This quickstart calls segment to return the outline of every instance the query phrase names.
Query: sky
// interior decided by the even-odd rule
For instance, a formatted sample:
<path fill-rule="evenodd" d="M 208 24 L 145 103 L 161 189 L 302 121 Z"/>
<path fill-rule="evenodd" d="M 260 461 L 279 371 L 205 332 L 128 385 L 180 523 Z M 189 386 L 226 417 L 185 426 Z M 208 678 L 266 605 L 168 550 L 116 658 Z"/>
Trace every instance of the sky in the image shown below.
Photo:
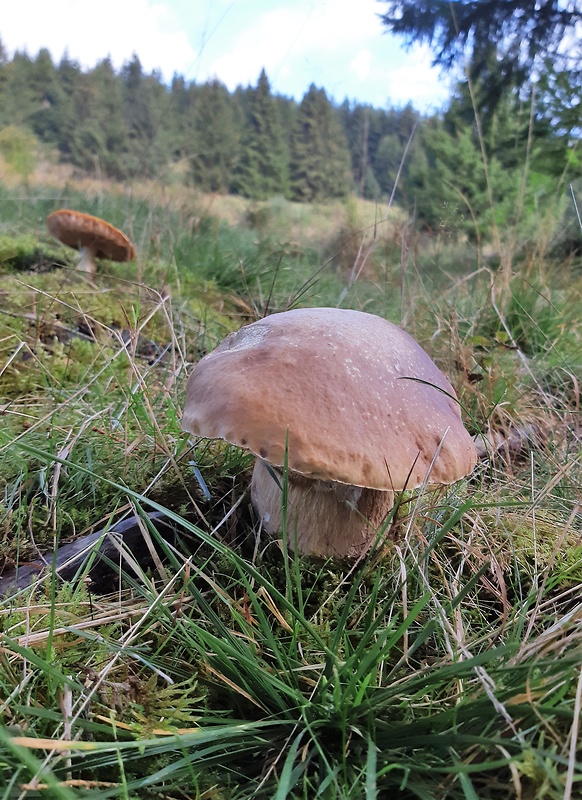
<path fill-rule="evenodd" d="M 338 103 L 346 98 L 379 107 L 401 106 L 410 101 L 420 110 L 430 111 L 443 106 L 449 94 L 449 84 L 437 68 L 432 68 L 429 49 L 416 46 L 407 51 L 402 41 L 386 33 L 377 15 L 386 7 L 380 0 L 99 0 L 95 3 L 79 0 L 0 0 L 0 39 L 10 55 L 17 49 L 34 56 L 40 48 L 47 47 L 57 63 L 65 52 L 87 69 L 108 55 L 117 69 L 136 52 L 146 72 L 158 69 L 168 83 L 175 72 L 198 84 L 216 77 L 232 91 L 238 86 L 254 85 L 264 66 L 274 92 L 300 100 L 311 83 L 326 89 L 329 96 Z"/>

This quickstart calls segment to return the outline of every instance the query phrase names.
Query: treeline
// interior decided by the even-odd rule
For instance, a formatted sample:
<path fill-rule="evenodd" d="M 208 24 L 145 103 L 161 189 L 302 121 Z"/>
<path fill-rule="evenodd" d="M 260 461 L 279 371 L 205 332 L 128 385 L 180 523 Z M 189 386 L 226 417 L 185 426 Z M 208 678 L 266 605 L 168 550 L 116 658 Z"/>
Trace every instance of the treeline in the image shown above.
<path fill-rule="evenodd" d="M 86 71 L 66 56 L 56 65 L 45 48 L 33 58 L 18 51 L 10 61 L 0 53 L 0 126 L 15 125 L 29 128 L 41 141 L 57 148 L 61 160 L 88 171 L 98 167 L 104 175 L 117 179 L 158 176 L 168 165 L 182 160 L 187 165 L 191 181 L 203 191 L 235 193 L 258 199 L 277 194 L 302 201 L 339 197 L 353 190 L 373 196 L 392 191 L 397 164 L 419 116 L 411 107 L 384 111 L 347 102 L 338 107 L 331 103 L 324 90 L 311 85 L 301 103 L 273 94 L 264 71 L 255 87 L 239 88 L 231 94 L 217 79 L 200 85 L 176 75 L 168 87 L 157 72 L 145 73 L 136 55 L 117 72 L 108 58 Z"/>
<path fill-rule="evenodd" d="M 32 132 L 40 141 L 55 148 L 63 162 L 119 180 L 162 176 L 169 167 L 181 162 L 187 180 L 202 191 L 239 194 L 257 200 L 276 195 L 303 202 L 341 197 L 351 192 L 374 200 L 394 196 L 401 203 L 414 207 L 418 219 L 431 228 L 446 223 L 469 230 L 490 224 L 492 213 L 511 217 L 562 176 L 566 167 L 575 175 L 582 172 L 571 130 L 556 129 L 551 116 L 538 100 L 533 115 L 523 93 L 509 95 L 476 125 L 473 104 L 465 87 L 460 85 L 445 113 L 423 118 L 413 107 L 379 109 L 346 101 L 339 106 L 330 101 L 324 90 L 311 85 L 300 103 L 273 93 L 264 70 L 255 87 L 240 87 L 231 93 L 217 80 L 198 85 L 177 74 L 167 86 L 158 72 L 146 73 L 136 55 L 116 72 L 108 58 L 86 71 L 66 56 L 56 65 L 45 48 L 34 57 L 17 51 L 10 60 L 0 43 L 0 148 L 2 127 Z M 524 163 L 530 166 L 524 181 Z"/>

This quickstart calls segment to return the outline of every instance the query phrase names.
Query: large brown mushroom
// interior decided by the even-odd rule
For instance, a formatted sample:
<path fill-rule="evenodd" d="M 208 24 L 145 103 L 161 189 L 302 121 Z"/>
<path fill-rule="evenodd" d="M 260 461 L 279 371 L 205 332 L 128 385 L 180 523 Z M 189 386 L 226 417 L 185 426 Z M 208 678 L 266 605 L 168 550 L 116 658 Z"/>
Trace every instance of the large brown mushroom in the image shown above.
<path fill-rule="evenodd" d="M 185 430 L 202 437 L 223 439 L 257 454 L 251 489 L 252 501 L 268 533 L 282 530 L 282 472 L 287 453 L 288 475 L 287 531 L 290 544 L 301 552 L 329 556 L 358 556 L 366 549 L 394 502 L 394 492 L 426 485 L 451 484 L 471 472 L 476 462 L 475 446 L 463 423 L 453 387 L 417 342 L 396 325 L 368 313 L 330 308 L 313 308 L 275 314 L 251 324 L 228 336 L 217 348 L 198 363 L 189 378 L 182 425 Z"/>
<path fill-rule="evenodd" d="M 80 251 L 81 257 L 77 268 L 94 276 L 96 272 L 96 258 L 105 258 L 113 261 L 124 262 L 134 260 L 136 255 L 134 246 L 127 236 L 121 231 L 102 219 L 88 214 L 67 209 L 60 209 L 50 214 L 46 221 L 49 232 L 63 243 Z"/>

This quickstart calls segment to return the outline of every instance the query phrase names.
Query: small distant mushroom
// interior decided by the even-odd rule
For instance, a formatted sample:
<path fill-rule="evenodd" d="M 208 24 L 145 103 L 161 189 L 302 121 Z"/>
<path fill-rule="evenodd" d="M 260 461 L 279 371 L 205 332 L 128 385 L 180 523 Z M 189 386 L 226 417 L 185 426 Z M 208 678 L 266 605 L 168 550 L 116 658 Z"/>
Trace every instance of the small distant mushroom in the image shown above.
<path fill-rule="evenodd" d="M 379 317 L 363 312 L 330 308 L 312 308 L 274 314 L 240 329 L 198 362 L 188 380 L 182 428 L 198 436 L 222 439 L 251 451 L 257 456 L 251 484 L 251 499 L 267 533 L 282 531 L 282 468 L 287 457 L 288 473 L 287 533 L 290 546 L 303 553 L 340 557 L 357 557 L 366 550 L 394 503 L 394 492 L 423 485 L 450 484 L 469 474 L 476 464 L 475 444 L 463 424 L 453 387 L 418 343 L 399 327 Z"/>
<path fill-rule="evenodd" d="M 136 255 L 134 246 L 127 236 L 121 231 L 102 219 L 88 214 L 66 209 L 60 209 L 50 214 L 46 221 L 49 232 L 67 246 L 80 250 L 81 257 L 77 268 L 94 276 L 96 272 L 96 258 L 103 258 L 114 261 L 123 262 L 134 260 Z"/>

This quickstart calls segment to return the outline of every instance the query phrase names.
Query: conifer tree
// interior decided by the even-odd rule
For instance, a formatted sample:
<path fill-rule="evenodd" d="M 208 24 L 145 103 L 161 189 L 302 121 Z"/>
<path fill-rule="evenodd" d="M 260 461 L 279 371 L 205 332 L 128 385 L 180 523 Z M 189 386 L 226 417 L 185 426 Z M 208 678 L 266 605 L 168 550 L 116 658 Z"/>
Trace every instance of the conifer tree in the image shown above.
<path fill-rule="evenodd" d="M 351 180 L 350 154 L 338 112 L 330 103 L 324 90 L 318 89 L 312 84 L 300 104 L 291 139 L 291 150 L 290 173 L 292 198 L 297 200 L 307 202 L 345 196 L 349 192 Z"/>
<path fill-rule="evenodd" d="M 55 144 L 58 139 L 58 129 L 59 125 L 58 114 L 62 91 L 57 72 L 48 49 L 42 48 L 38 53 L 35 59 L 30 61 L 28 72 L 28 84 L 33 96 L 33 109 L 28 121 L 34 133 L 38 135 L 42 134 L 45 140 Z"/>
<path fill-rule="evenodd" d="M 144 73 L 138 57 L 134 54 L 130 62 L 126 63 L 121 70 L 121 78 L 123 86 L 123 104 L 129 142 L 125 162 L 125 169 L 128 174 L 146 176 L 155 175 L 166 160 L 165 145 L 163 137 L 165 121 L 169 104 L 166 90 L 162 83 L 160 74 L 155 71 L 150 75 Z"/>
<path fill-rule="evenodd" d="M 247 117 L 241 140 L 239 160 L 233 178 L 232 188 L 234 192 L 253 199 L 265 199 L 273 195 L 287 193 L 287 174 L 288 154 L 279 117 L 279 110 L 272 95 L 266 72 L 262 69 L 256 89 L 250 89 L 248 93 L 248 106 Z"/>
<path fill-rule="evenodd" d="M 557 70 L 548 62 L 544 71 L 540 78 L 536 100 L 536 135 L 538 146 L 534 161 L 535 169 L 552 174 L 559 178 L 566 174 L 568 180 L 582 177 L 582 155 L 580 151 L 580 144 L 582 125 L 582 82 L 577 75 L 572 76 L 565 71 Z"/>
<path fill-rule="evenodd" d="M 404 152 L 404 148 L 401 144 L 399 138 L 394 132 L 383 136 L 380 140 L 376 154 L 375 163 L 375 173 L 381 192 L 388 195 L 392 193 Z"/>
<path fill-rule="evenodd" d="M 100 169 L 108 176 L 122 178 L 128 174 L 128 152 L 130 147 L 127 124 L 124 113 L 124 101 L 121 84 L 115 73 L 110 59 L 106 58 L 95 66 L 89 75 L 88 88 L 91 95 L 92 110 L 90 127 L 96 144 L 94 156 L 98 161 Z M 143 173 L 152 174 L 149 166 Z"/>
<path fill-rule="evenodd" d="M 108 58 L 103 60 L 88 72 L 81 72 L 79 65 L 65 57 L 59 65 L 58 72 L 64 90 L 59 105 L 59 149 L 63 158 L 90 172 L 98 170 L 100 174 L 119 179 L 129 176 L 126 164 L 128 141 L 121 82 Z"/>
<path fill-rule="evenodd" d="M 466 62 L 473 80 L 481 79 L 484 90 L 483 95 L 492 111 L 498 100 L 512 87 L 521 87 L 533 72 L 540 68 L 546 58 L 550 58 L 563 69 L 577 74 L 579 80 L 582 69 L 582 49 L 579 45 L 579 29 L 582 22 L 582 4 L 577 0 L 460 0 L 381 0 L 387 8 L 380 18 L 390 31 L 403 36 L 408 44 L 415 42 L 426 42 L 432 47 L 436 63 L 448 68 Z M 572 43 L 567 47 L 562 46 L 564 42 Z"/>
<path fill-rule="evenodd" d="M 351 104 L 346 99 L 339 110 L 340 115 L 347 139 L 351 157 L 352 171 L 356 190 L 360 196 L 373 197 L 377 196 L 378 184 L 374 175 L 372 165 L 377 145 L 376 117 L 372 108 L 367 105 Z"/>
<path fill-rule="evenodd" d="M 85 92 L 83 86 L 86 81 L 85 75 L 82 71 L 78 63 L 70 59 L 66 52 L 59 63 L 57 70 L 58 79 L 62 89 L 60 97 L 58 113 L 59 123 L 57 146 L 62 160 L 82 166 L 76 159 L 76 139 L 80 119 L 79 115 L 85 111 L 79 97 Z M 44 134 L 39 134 L 44 138 Z"/>
<path fill-rule="evenodd" d="M 217 80 L 213 80 L 200 87 L 196 93 L 193 111 L 192 150 L 192 162 L 191 173 L 194 185 L 202 191 L 228 193 L 232 178 L 232 172 L 237 160 L 240 125 L 232 99 L 224 85 Z"/>
<path fill-rule="evenodd" d="M 31 84 L 32 61 L 27 54 L 16 51 L 13 56 L 12 60 L 6 64 L 4 72 L 4 83 L 0 106 L 0 125 L 6 125 L 13 124 L 19 126 L 30 126 L 30 117 L 37 110 L 39 101 Z"/>
<path fill-rule="evenodd" d="M 527 181 L 524 186 L 524 166 L 528 144 L 529 115 L 526 108 L 520 110 L 518 97 L 508 96 L 501 101 L 481 132 L 466 123 L 464 113 L 466 86 L 461 84 L 456 96 L 442 118 L 435 117 L 423 125 L 420 136 L 424 157 L 415 152 L 409 175 L 418 218 L 434 230 L 439 228 L 452 232 L 459 232 L 475 237 L 490 229 L 492 221 L 504 225 L 517 223 L 523 204 L 533 203 L 533 185 Z"/>
<path fill-rule="evenodd" d="M 172 159 L 182 159 L 187 156 L 188 150 L 189 127 L 188 123 L 190 107 L 192 101 L 190 91 L 183 76 L 174 73 L 170 88 L 169 99 L 169 119 L 165 121 L 169 123 L 170 131 L 169 152 Z"/>
<path fill-rule="evenodd" d="M 9 61 L 7 51 L 0 37 L 0 93 L 4 87 L 6 65 L 7 65 Z"/>

